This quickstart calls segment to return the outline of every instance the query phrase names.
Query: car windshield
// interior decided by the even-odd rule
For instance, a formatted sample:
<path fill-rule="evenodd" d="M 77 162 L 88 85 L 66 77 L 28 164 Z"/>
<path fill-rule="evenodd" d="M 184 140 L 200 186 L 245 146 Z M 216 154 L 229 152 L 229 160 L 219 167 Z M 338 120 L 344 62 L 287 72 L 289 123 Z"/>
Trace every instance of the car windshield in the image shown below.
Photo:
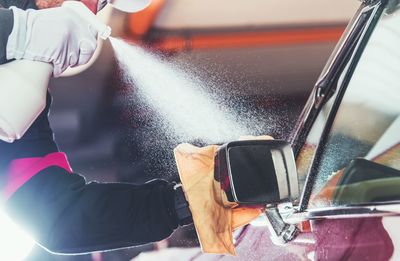
<path fill-rule="evenodd" d="M 316 179 L 309 204 L 310 208 L 343 205 L 366 204 L 374 202 L 383 202 L 400 200 L 400 147 L 400 48 L 400 12 L 398 4 L 389 4 L 377 24 L 355 69 L 336 115 L 326 143 L 323 148 L 319 159 Z M 327 106 L 332 106 L 328 102 Z"/>

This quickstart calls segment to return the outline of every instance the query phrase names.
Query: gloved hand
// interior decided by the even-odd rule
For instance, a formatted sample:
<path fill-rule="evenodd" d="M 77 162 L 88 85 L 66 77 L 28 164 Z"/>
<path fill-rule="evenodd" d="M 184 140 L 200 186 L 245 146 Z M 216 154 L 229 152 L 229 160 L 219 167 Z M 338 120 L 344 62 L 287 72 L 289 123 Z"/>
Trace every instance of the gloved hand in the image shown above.
<path fill-rule="evenodd" d="M 232 233 L 234 229 L 244 225 L 257 217 L 262 213 L 261 209 L 237 207 L 228 208 L 224 207 L 220 185 L 214 178 L 214 156 L 219 147 L 214 145 L 201 148 L 193 146 L 189 144 L 182 144 L 175 148 L 174 152 L 181 181 L 183 185 L 186 197 L 189 203 L 196 229 L 203 251 L 207 253 L 226 254 L 235 255 Z M 254 137 L 248 136 L 240 139 L 273 139 L 268 136 Z"/>
<path fill-rule="evenodd" d="M 52 63 L 54 67 L 53 76 L 57 77 L 69 67 L 73 67 L 87 63 L 92 56 L 97 46 L 97 39 L 98 31 L 83 18 L 68 8 L 62 7 L 51 8 L 42 10 L 22 10 L 15 7 L 11 7 L 14 15 L 14 24 L 12 32 L 9 37 L 7 45 L 7 59 L 24 59 L 43 62 Z"/>

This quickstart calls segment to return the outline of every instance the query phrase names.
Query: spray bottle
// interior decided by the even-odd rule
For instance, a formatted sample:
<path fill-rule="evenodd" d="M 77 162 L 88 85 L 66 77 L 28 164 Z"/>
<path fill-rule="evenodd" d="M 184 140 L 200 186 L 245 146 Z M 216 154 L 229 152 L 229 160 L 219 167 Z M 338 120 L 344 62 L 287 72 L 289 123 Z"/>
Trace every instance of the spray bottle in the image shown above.
<path fill-rule="evenodd" d="M 53 70 L 52 65 L 47 63 L 25 60 L 18 60 L 0 66 L 0 72 L 4 73 L 5 77 L 1 79 L 0 92 L 0 140 L 11 142 L 21 138 L 31 125 L 44 109 L 46 104 L 46 96 L 48 84 Z M 111 28 L 99 21 L 95 15 L 102 8 L 109 3 L 118 9 L 128 12 L 133 12 L 141 10 L 148 6 L 151 0 L 83 0 L 81 1 L 65 1 L 62 7 L 71 9 L 83 17 L 98 30 L 100 39 L 106 40 L 111 35 Z"/>
<path fill-rule="evenodd" d="M 6 77 L 2 77 L 0 101 L 0 139 L 10 143 L 21 138 L 41 112 L 42 112 L 46 105 L 46 96 L 49 80 L 52 74 L 53 69 L 52 65 L 48 63 L 25 60 L 18 60 L 0 66 L 0 69 Z M 64 3 L 62 8 L 69 8 L 86 19 L 88 23 L 95 27 L 99 33 L 99 37 L 105 40 L 110 36 L 111 32 L 110 28 L 98 20 L 94 14 L 83 4 L 77 1 L 68 1 Z"/>

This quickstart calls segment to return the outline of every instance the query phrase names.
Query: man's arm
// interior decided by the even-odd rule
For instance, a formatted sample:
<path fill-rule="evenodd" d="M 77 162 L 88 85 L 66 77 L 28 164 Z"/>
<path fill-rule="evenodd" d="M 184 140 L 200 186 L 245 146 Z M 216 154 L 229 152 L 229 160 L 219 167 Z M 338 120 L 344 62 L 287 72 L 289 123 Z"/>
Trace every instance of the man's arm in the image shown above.
<path fill-rule="evenodd" d="M 142 185 L 138 185 L 115 183 L 86 183 L 84 178 L 77 174 L 71 174 L 59 167 L 50 167 L 37 174 L 16 191 L 6 203 L 7 212 L 14 221 L 20 225 L 33 236 L 38 243 L 53 252 L 60 253 L 82 253 L 128 247 L 158 241 L 166 238 L 177 228 L 180 221 L 175 210 L 175 191 L 172 183 L 158 180 Z"/>
<path fill-rule="evenodd" d="M 0 64 L 3 64 L 7 62 L 6 55 L 6 50 L 7 42 L 8 38 L 12 31 L 13 27 L 13 13 L 12 11 L 8 9 L 0 8 L 0 60 Z"/>

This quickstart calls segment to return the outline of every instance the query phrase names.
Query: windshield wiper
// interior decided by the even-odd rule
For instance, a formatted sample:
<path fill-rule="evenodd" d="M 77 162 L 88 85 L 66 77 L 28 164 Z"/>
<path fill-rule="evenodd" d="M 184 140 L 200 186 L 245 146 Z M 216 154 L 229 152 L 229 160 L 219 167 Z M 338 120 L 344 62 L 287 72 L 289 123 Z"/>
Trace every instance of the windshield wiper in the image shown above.
<path fill-rule="evenodd" d="M 354 17 L 347 27 L 344 33 L 344 36 L 335 48 L 335 49 L 327 64 L 323 70 L 315 86 L 316 91 L 315 94 L 316 96 L 314 105 L 317 109 L 324 105 L 327 100 L 329 100 L 335 92 L 337 88 L 337 84 L 341 75 L 354 53 L 354 51 L 358 44 L 372 15 L 374 15 L 377 6 L 367 6 L 363 5 L 361 8 L 362 10 L 359 15 Z"/>

